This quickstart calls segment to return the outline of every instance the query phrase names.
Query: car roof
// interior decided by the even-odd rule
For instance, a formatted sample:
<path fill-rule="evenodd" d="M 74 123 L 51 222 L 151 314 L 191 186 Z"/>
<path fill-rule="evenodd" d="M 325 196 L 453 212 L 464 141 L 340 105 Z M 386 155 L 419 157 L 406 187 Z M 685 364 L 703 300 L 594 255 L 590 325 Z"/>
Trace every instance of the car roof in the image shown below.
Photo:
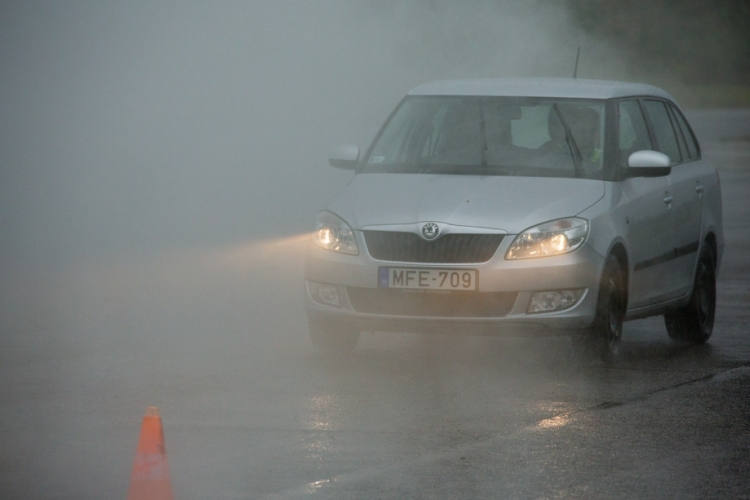
<path fill-rule="evenodd" d="M 500 96 L 517 97 L 540 97 L 606 99 L 633 96 L 654 96 L 676 101 L 669 93 L 657 87 L 647 84 L 612 81 L 564 78 L 496 78 L 494 79 L 475 79 L 434 81 L 417 86 L 410 91 L 407 95 L 426 95 Z"/>

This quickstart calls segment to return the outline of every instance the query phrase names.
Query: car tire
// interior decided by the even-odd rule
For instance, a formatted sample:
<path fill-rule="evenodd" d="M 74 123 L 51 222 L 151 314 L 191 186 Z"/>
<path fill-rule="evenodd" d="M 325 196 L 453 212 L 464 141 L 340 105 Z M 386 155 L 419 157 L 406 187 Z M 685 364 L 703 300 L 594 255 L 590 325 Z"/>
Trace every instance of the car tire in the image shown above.
<path fill-rule="evenodd" d="M 705 343 L 711 336 L 714 324 L 716 303 L 716 265 L 713 253 L 708 245 L 704 245 L 701 251 L 696 271 L 690 300 L 687 305 L 679 309 L 665 313 L 665 324 L 670 338 L 678 342 Z"/>
<path fill-rule="evenodd" d="M 597 361 L 602 361 L 607 364 L 613 363 L 619 353 L 622 335 L 622 328 L 626 302 L 625 298 L 623 272 L 620 263 L 614 255 L 610 255 L 607 260 L 601 277 L 595 319 L 593 325 L 588 329 L 578 333 L 573 338 L 573 345 L 576 350 Z"/>
<path fill-rule="evenodd" d="M 347 325 L 318 320 L 310 320 L 309 321 L 309 332 L 311 341 L 314 347 L 322 351 L 332 353 L 350 353 L 355 349 L 359 341 L 360 333 Z"/>

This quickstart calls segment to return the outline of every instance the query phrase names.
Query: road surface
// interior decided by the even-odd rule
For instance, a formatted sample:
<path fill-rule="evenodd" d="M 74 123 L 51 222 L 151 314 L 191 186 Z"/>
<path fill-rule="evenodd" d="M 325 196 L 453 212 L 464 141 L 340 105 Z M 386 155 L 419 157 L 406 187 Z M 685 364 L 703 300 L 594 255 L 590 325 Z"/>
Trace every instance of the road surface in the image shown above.
<path fill-rule="evenodd" d="M 174 493 L 177 499 L 321 498 L 750 498 L 750 154 L 750 111 L 695 112 L 691 114 L 706 152 L 721 171 L 727 244 L 718 287 L 718 310 L 714 335 L 706 345 L 680 346 L 669 341 L 661 317 L 631 322 L 625 326 L 621 361 L 611 368 L 580 362 L 566 338 L 462 338 L 391 334 L 364 335 L 354 356 L 336 359 L 314 352 L 307 339 L 301 294 L 303 235 L 247 244 L 96 261 L 35 273 L 10 270 L 6 277 L 0 355 L 0 498 L 126 498 L 143 413 L 149 405 L 161 408 Z"/>

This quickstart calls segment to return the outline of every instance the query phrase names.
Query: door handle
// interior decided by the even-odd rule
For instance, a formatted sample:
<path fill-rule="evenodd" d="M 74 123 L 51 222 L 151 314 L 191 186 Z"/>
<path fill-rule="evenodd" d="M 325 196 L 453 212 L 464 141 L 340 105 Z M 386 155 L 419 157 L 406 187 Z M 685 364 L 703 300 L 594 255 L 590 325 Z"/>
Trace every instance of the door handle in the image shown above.
<path fill-rule="evenodd" d="M 672 203 L 673 201 L 673 196 L 668 193 L 670 192 L 665 192 L 664 202 L 668 205 Z"/>
<path fill-rule="evenodd" d="M 696 193 L 701 194 L 704 190 L 704 186 L 699 182 L 698 182 L 695 188 Z"/>

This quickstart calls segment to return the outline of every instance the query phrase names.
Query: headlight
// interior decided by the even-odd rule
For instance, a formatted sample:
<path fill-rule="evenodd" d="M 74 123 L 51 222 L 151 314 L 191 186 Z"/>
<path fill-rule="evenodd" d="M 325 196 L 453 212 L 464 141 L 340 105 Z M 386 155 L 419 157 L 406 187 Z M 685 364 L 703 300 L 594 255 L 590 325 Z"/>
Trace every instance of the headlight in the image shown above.
<path fill-rule="evenodd" d="M 316 229 L 313 236 L 313 240 L 315 244 L 323 248 L 330 250 L 354 255 L 358 255 L 358 248 L 354 234 L 350 226 L 339 217 L 330 212 L 325 211 L 318 214 L 316 222 Z"/>
<path fill-rule="evenodd" d="M 528 229 L 516 237 L 506 255 L 506 259 L 518 259 L 551 256 L 570 252 L 580 247 L 584 242 L 588 233 L 588 221 L 580 218 L 566 218 L 545 223 Z"/>

